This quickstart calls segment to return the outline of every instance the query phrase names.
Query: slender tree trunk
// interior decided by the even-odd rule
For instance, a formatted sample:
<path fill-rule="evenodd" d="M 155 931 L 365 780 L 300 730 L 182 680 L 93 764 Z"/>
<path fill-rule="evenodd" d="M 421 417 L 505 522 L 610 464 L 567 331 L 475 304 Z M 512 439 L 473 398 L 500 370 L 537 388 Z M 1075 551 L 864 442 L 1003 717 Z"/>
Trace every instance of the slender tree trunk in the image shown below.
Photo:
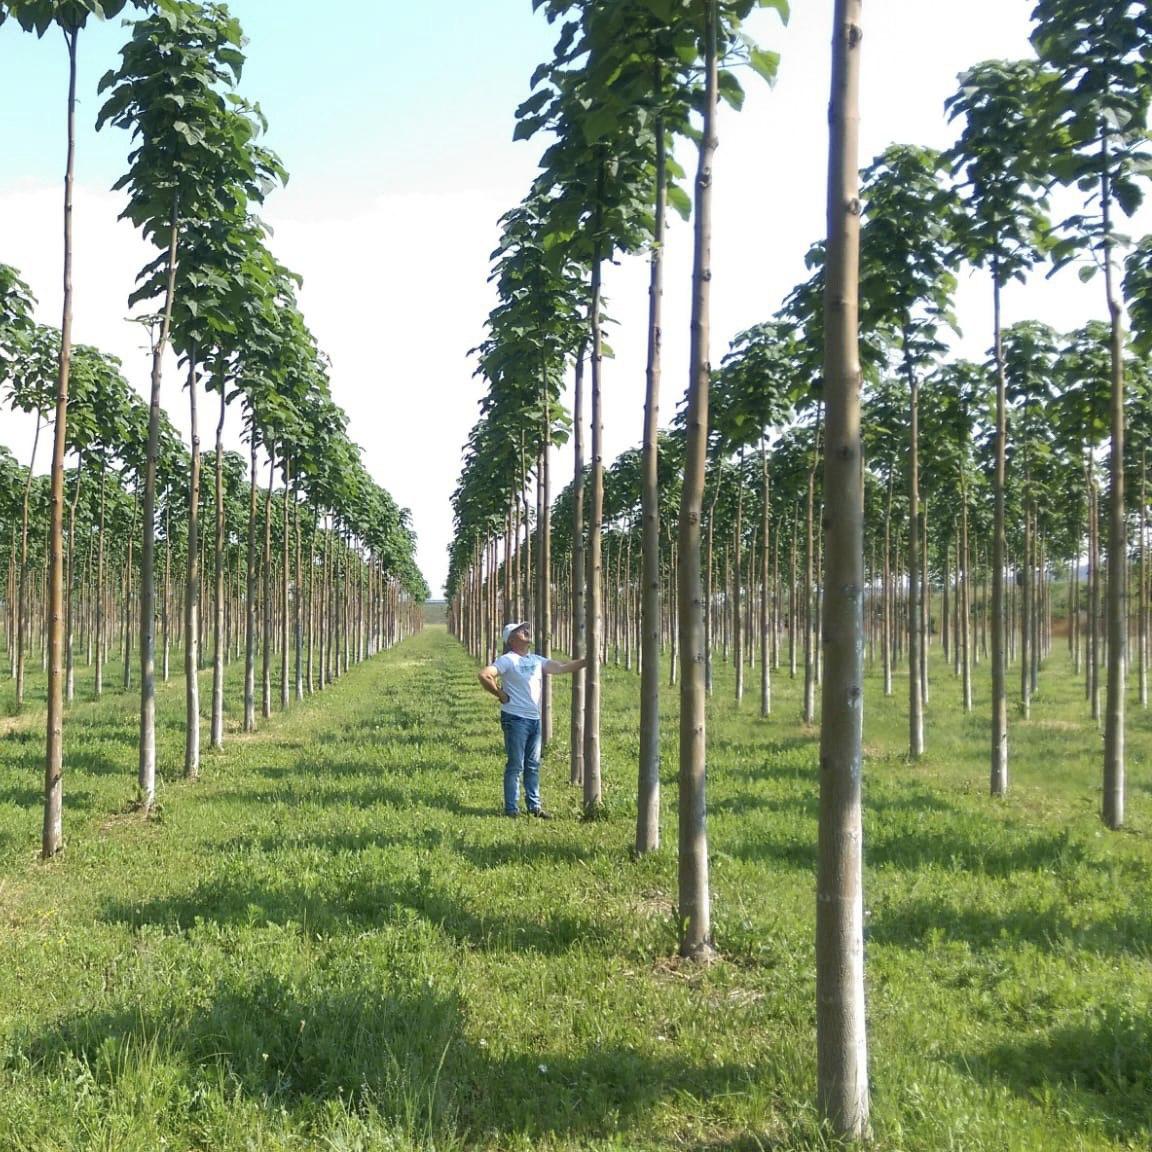
<path fill-rule="evenodd" d="M 602 161 L 599 169 L 591 284 L 591 388 L 590 421 L 591 483 L 588 514 L 586 617 L 586 640 L 588 659 L 585 670 L 584 730 L 583 807 L 586 816 L 596 815 L 602 808 L 602 791 L 600 753 L 600 669 L 603 619 L 602 544 L 603 496 L 602 391 L 601 277 L 603 256 L 601 241 L 604 170 Z"/>
<path fill-rule="evenodd" d="M 255 731 L 255 654 L 256 632 L 256 518 L 258 484 L 257 461 L 257 445 L 254 429 L 250 446 L 250 476 L 245 609 L 245 656 L 243 705 L 244 709 L 243 731 L 248 732 Z"/>
<path fill-rule="evenodd" d="M 1030 717 L 1031 687 L 1031 621 L 1034 610 L 1033 597 L 1034 548 L 1033 533 L 1034 517 L 1031 510 L 1030 502 L 1026 502 L 1024 513 L 1024 536 L 1022 546 L 1021 569 L 1023 577 L 1021 585 L 1020 640 L 1020 705 L 1022 718 L 1027 721 Z"/>
<path fill-rule="evenodd" d="M 103 691 L 103 676 L 106 653 L 106 605 L 104 532 L 106 513 L 106 479 L 107 463 L 105 457 L 101 456 L 99 511 L 96 570 L 95 615 L 95 645 L 94 696 L 97 700 L 101 698 Z"/>
<path fill-rule="evenodd" d="M 690 354 L 684 478 L 679 525 L 678 596 L 681 667 L 679 744 L 678 911 L 681 956 L 704 959 L 712 953 L 709 867 L 707 845 L 705 774 L 706 762 L 706 704 L 704 626 L 700 564 L 700 523 L 706 464 L 709 411 L 709 316 L 711 265 L 711 209 L 714 157 L 717 145 L 715 121 L 717 87 L 716 0 L 705 0 L 705 99 L 695 187 L 694 248 Z"/>
<path fill-rule="evenodd" d="M 763 498 L 760 585 L 760 658 L 761 716 L 768 717 L 772 711 L 770 634 L 771 628 L 769 590 L 770 574 L 769 557 L 770 507 L 771 486 L 768 465 L 766 440 L 762 435 L 761 448 L 762 493 Z"/>
<path fill-rule="evenodd" d="M 584 352 L 583 347 L 577 354 L 574 377 L 573 410 L 573 434 L 574 456 L 571 586 L 572 639 L 570 648 L 573 659 L 579 659 L 589 651 L 586 632 L 584 534 L 584 471 L 583 396 Z M 581 669 L 572 674 L 570 709 L 570 783 L 583 786 L 584 776 L 585 671 Z"/>
<path fill-rule="evenodd" d="M 184 651 L 186 706 L 186 728 L 184 774 L 186 779 L 195 780 L 199 775 L 200 751 L 199 682 L 198 678 L 199 660 L 200 567 L 199 562 L 199 493 L 201 478 L 201 459 L 196 390 L 196 357 L 194 347 L 189 358 L 188 381 L 190 418 L 191 460 L 189 491 L 188 551 L 186 573 Z"/>
<path fill-rule="evenodd" d="M 56 397 L 56 416 L 50 485 L 49 574 L 49 646 L 43 824 L 41 852 L 44 859 L 53 857 L 63 847 L 62 794 L 63 755 L 63 580 L 64 576 L 63 545 L 64 464 L 72 331 L 72 222 L 75 140 L 75 113 L 78 28 L 64 28 L 68 51 L 69 69 L 67 108 L 67 146 L 63 222 L 64 242 L 62 319 Z"/>
<path fill-rule="evenodd" d="M 869 1097 L 864 987 L 861 792 L 863 681 L 863 491 L 857 306 L 859 242 L 857 137 L 861 0 L 836 0 L 833 51 L 825 307 L 825 360 L 827 444 L 825 455 L 826 585 L 828 592 L 824 631 L 825 675 L 822 687 L 818 886 L 816 940 L 817 970 L 817 1081 L 820 1112 L 839 1136 L 861 1141 L 869 1135 Z"/>
<path fill-rule="evenodd" d="M 168 341 L 175 290 L 178 225 L 178 201 L 173 195 L 167 258 L 167 280 L 164 310 L 159 333 L 153 346 L 148 441 L 145 476 L 142 533 L 140 592 L 140 650 L 141 690 L 138 798 L 141 809 L 148 814 L 155 800 L 156 748 L 155 627 L 155 510 L 160 421 L 160 396 L 163 357 Z"/>
<path fill-rule="evenodd" d="M 538 484 L 541 504 L 538 520 L 539 536 L 538 565 L 538 612 L 539 624 L 537 638 L 539 654 L 550 660 L 552 652 L 551 586 L 552 580 L 551 531 L 551 492 L 549 459 L 551 435 L 551 418 L 546 380 L 544 386 L 544 441 L 541 449 Z M 553 736 L 553 702 L 551 677 L 545 675 L 542 686 L 541 733 L 544 747 L 551 743 Z"/>
<path fill-rule="evenodd" d="M 273 639 L 272 553 L 271 549 L 272 533 L 271 528 L 275 457 L 275 447 L 269 443 L 269 475 L 264 504 L 264 535 L 262 589 L 261 697 L 261 714 L 264 719 L 271 718 L 271 662 Z"/>
<path fill-rule="evenodd" d="M 1139 545 L 1137 646 L 1138 650 L 1138 677 L 1139 701 L 1141 709 L 1148 709 L 1148 680 L 1147 671 L 1148 649 L 1148 575 L 1147 552 L 1147 500 L 1146 481 L 1147 477 L 1146 450 L 1142 449 L 1140 460 Z"/>
<path fill-rule="evenodd" d="M 35 462 L 43 415 L 38 409 L 28 472 L 23 497 L 20 561 L 17 596 L 16 661 L 16 702 L 18 711 L 23 705 L 26 661 L 26 650 L 28 645 L 29 601 L 28 581 L 29 573 L 29 552 L 28 541 L 31 491 Z"/>
<path fill-rule="evenodd" d="M 920 564 L 921 517 L 918 468 L 919 384 L 915 370 L 905 353 L 905 369 L 910 391 L 909 460 L 908 601 L 907 609 L 908 629 L 909 705 L 909 756 L 915 760 L 924 754 L 922 645 L 924 640 L 922 628 Z M 905 333 L 905 349 L 908 345 L 908 337 Z"/>
<path fill-rule="evenodd" d="M 734 533 L 732 567 L 733 572 L 732 589 L 732 608 L 733 654 L 735 681 L 735 701 L 738 707 L 742 701 L 744 690 L 744 624 L 742 612 L 742 569 L 743 565 L 742 542 L 743 484 L 739 484 L 737 496 L 736 519 Z M 743 447 L 740 451 L 741 475 L 743 475 Z"/>
<path fill-rule="evenodd" d="M 963 706 L 966 713 L 973 710 L 971 663 L 971 606 L 970 589 L 971 577 L 968 534 L 968 518 L 967 485 L 962 488 L 962 499 L 960 537 L 958 565 L 961 583 L 958 595 L 958 608 L 960 623 L 958 640 L 960 649 Z"/>
<path fill-rule="evenodd" d="M 212 749 L 221 749 L 223 745 L 225 615 L 225 580 L 224 575 L 225 519 L 223 473 L 223 430 L 226 412 L 226 388 L 222 364 L 217 366 L 217 380 L 220 390 L 220 409 L 215 438 L 215 521 L 214 549 L 213 660 L 213 677 L 210 736 Z"/>
<path fill-rule="evenodd" d="M 639 856 L 660 848 L 660 696 L 660 637 L 661 633 L 659 471 L 658 426 L 662 339 L 663 259 L 666 183 L 665 130 L 662 116 L 655 121 L 656 184 L 653 244 L 650 259 L 648 337 L 642 455 L 641 512 L 642 516 L 641 563 L 640 749 L 639 754 L 637 816 L 635 848 Z M 662 89 L 662 68 L 657 63 L 655 79 L 656 92 Z"/>
<path fill-rule="evenodd" d="M 284 473 L 284 490 L 282 504 L 282 529 L 281 570 L 280 667 L 280 706 L 282 711 L 288 710 L 291 687 L 289 673 L 290 639 L 290 621 L 289 604 L 291 571 L 290 567 L 291 511 L 290 503 L 291 483 L 291 464 L 289 458 L 285 456 L 283 469 Z"/>
<path fill-rule="evenodd" d="M 805 570 L 803 602 L 804 636 L 804 669 L 803 722 L 807 725 L 813 724 L 815 719 L 815 694 L 816 680 L 815 657 L 815 604 L 816 590 L 815 553 L 816 548 L 815 503 L 815 473 L 819 456 L 819 437 L 818 433 L 813 446 L 813 457 L 808 476 L 806 514 Z"/>
<path fill-rule="evenodd" d="M 1103 265 L 1110 322 L 1111 382 L 1110 504 L 1109 509 L 1107 612 L 1108 630 L 1108 676 L 1106 697 L 1102 817 L 1107 826 L 1114 830 L 1123 827 L 1125 812 L 1125 720 L 1127 653 L 1127 552 L 1124 456 L 1125 420 L 1124 340 L 1121 306 L 1115 295 L 1111 241 L 1106 240 Z M 1102 208 L 1105 237 L 1110 236 L 1110 185 L 1106 174 L 1102 179 Z"/>
<path fill-rule="evenodd" d="M 992 531 L 992 751 L 990 785 L 993 796 L 1004 796 L 1008 790 L 1008 693 L 1005 681 L 1005 573 L 1007 549 L 1005 535 L 1005 466 L 1008 434 L 1007 395 L 1000 314 L 1000 265 L 994 262 L 992 269 L 993 356 L 995 360 L 996 395 L 996 421 L 992 486 L 993 502 Z"/>
<path fill-rule="evenodd" d="M 75 539 L 76 515 L 80 492 L 84 458 L 82 454 L 78 457 L 73 495 L 70 505 L 66 566 L 64 616 L 65 654 L 65 698 L 68 703 L 73 702 L 75 691 L 74 670 L 75 666 L 74 653 L 75 630 L 74 623 L 75 559 Z M 89 549 L 89 576 L 91 554 Z M 80 614 L 83 615 L 83 597 Z"/>

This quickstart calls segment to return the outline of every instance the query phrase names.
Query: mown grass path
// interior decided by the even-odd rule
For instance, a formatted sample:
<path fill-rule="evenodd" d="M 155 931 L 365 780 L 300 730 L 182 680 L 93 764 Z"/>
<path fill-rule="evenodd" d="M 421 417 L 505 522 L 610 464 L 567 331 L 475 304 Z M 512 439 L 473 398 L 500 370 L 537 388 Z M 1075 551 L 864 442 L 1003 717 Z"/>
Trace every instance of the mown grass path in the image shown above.
<path fill-rule="evenodd" d="M 135 771 L 135 697 L 76 704 L 68 717 L 65 855 L 47 866 L 36 862 L 41 732 L 35 717 L 16 719 L 0 740 L 0 1149 L 369 1149 L 450 1148 L 824 1148 L 813 1114 L 814 1073 L 812 916 L 816 785 L 814 734 L 795 727 L 791 685 L 778 682 L 779 717 L 767 722 L 726 700 L 722 668 L 710 720 L 710 824 L 719 962 L 703 970 L 675 961 L 675 861 L 671 850 L 631 861 L 638 680 L 623 669 L 606 669 L 604 757 L 610 819 L 581 823 L 561 738 L 546 757 L 543 778 L 552 823 L 499 817 L 502 755 L 495 703 L 478 689 L 473 662 L 441 629 L 432 629 L 350 672 L 328 690 L 205 759 L 203 780 L 192 786 L 172 777 L 181 750 L 179 682 L 162 694 L 160 817 L 144 823 L 129 810 Z M 957 714 L 939 719 L 925 762 L 909 766 L 899 752 L 898 704 L 870 701 L 867 830 L 868 982 L 877 1147 L 892 1149 L 1144 1149 L 1152 1131 L 1152 943 L 1148 784 L 1134 781 L 1130 832 L 1109 836 L 1095 822 L 1096 733 L 1074 718 L 1075 687 L 1053 689 L 1014 737 L 1017 773 L 1009 803 L 993 804 L 983 795 L 983 722 Z M 665 839 L 675 844 L 674 695 L 665 716 Z M 1147 721 L 1133 721 L 1133 763 L 1145 763 Z M 557 681 L 558 733 L 566 734 L 564 681 Z"/>

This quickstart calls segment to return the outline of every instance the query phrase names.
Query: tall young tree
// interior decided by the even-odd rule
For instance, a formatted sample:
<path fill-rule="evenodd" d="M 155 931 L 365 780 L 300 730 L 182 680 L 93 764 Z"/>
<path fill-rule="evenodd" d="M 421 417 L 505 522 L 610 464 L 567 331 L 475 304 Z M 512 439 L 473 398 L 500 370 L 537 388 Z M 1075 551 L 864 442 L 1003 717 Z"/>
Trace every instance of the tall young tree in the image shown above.
<path fill-rule="evenodd" d="M 940 156 L 928 149 L 892 145 L 863 174 L 864 221 L 861 242 L 866 264 L 860 290 L 867 296 L 871 320 L 890 331 L 898 343 L 900 369 L 908 388 L 909 463 L 908 604 L 909 711 L 909 754 L 915 758 L 924 752 L 925 637 L 921 593 L 923 514 L 919 493 L 918 402 L 922 376 L 942 349 L 938 334 L 941 323 L 956 327 L 952 315 L 952 297 L 957 279 L 950 266 L 953 247 L 954 202 L 940 180 Z"/>
<path fill-rule="evenodd" d="M 241 28 L 222 5 L 203 7 L 189 0 L 177 0 L 172 11 L 137 21 L 131 39 L 122 51 L 121 67 L 100 80 L 100 91 L 109 93 L 96 121 L 99 128 L 107 121 L 130 130 L 137 145 L 129 158 L 130 170 L 115 186 L 128 189 L 129 203 L 123 214 L 162 250 L 156 262 L 145 270 L 145 276 L 163 270 L 163 306 L 152 348 L 148 456 L 144 477 L 140 612 L 141 703 L 138 802 L 146 813 L 154 803 L 156 762 L 155 711 L 155 547 L 156 457 L 159 442 L 162 363 L 169 340 L 176 291 L 178 247 L 182 221 L 209 218 L 216 201 L 222 158 L 235 144 L 235 129 L 224 93 L 238 81 L 243 62 Z"/>
<path fill-rule="evenodd" d="M 45 772 L 45 804 L 41 855 L 47 860 L 63 847 L 62 812 L 64 657 L 63 551 L 64 461 L 66 451 L 68 395 L 71 354 L 73 237 L 72 232 L 73 190 L 75 163 L 75 120 L 78 36 L 90 16 L 113 17 L 124 8 L 127 0 L 5 0 L 0 6 L 0 17 L 10 12 L 26 31 L 35 30 L 40 37 L 54 24 L 62 31 L 68 54 L 68 86 L 66 108 L 66 155 L 63 214 L 62 320 L 56 381 L 54 437 L 51 476 L 49 543 L 48 642 L 48 697 Z M 140 8 L 146 0 L 132 0 Z M 169 0 L 159 0 L 166 8 Z"/>
<path fill-rule="evenodd" d="M 1116 211 L 1130 217 L 1144 200 L 1142 179 L 1149 170 L 1147 119 L 1152 92 L 1152 11 L 1143 0 L 1039 0 L 1034 10 L 1032 42 L 1040 58 L 1059 74 L 1059 90 L 1054 99 L 1054 140 L 1060 147 L 1051 164 L 1058 178 L 1084 191 L 1097 210 L 1075 215 L 1063 223 L 1069 235 L 1055 246 L 1054 258 L 1059 265 L 1086 249 L 1091 259 L 1083 268 L 1085 279 L 1101 269 L 1110 324 L 1109 337 L 1112 370 L 1107 610 L 1108 630 L 1108 675 L 1105 723 L 1102 818 L 1109 828 L 1118 829 L 1124 824 L 1125 778 L 1125 696 L 1127 653 L 1127 543 L 1124 468 L 1125 401 L 1123 313 L 1114 268 L 1117 247 L 1123 242 L 1116 229 Z"/>
<path fill-rule="evenodd" d="M 819 1107 L 837 1135 L 864 1140 L 870 1123 L 864 993 L 861 790 L 863 691 L 863 467 L 860 421 L 861 368 L 859 363 L 857 304 L 860 238 L 858 186 L 858 104 L 861 32 L 861 0 L 836 0 L 833 30 L 829 157 L 825 346 L 826 448 L 825 457 L 826 575 L 827 601 L 824 617 L 825 669 L 822 692 L 819 831 L 816 931 L 817 979 L 817 1066 Z"/>
<path fill-rule="evenodd" d="M 681 660 L 679 747 L 678 899 L 681 955 L 706 958 L 713 950 L 706 822 L 706 692 L 701 560 L 701 522 L 709 427 L 709 346 L 713 162 L 717 146 L 716 117 L 718 82 L 718 0 L 703 0 L 699 6 L 705 86 L 703 117 L 696 170 L 689 382 L 687 393 L 685 469 L 678 533 L 678 623 Z"/>
<path fill-rule="evenodd" d="M 1011 279 L 1024 280 L 1027 272 L 1044 254 L 1049 226 L 1043 185 L 1045 162 L 1041 132 L 1036 131 L 1039 110 L 1043 107 L 1052 76 L 1033 61 L 1012 62 L 990 61 L 971 68 L 960 77 L 960 89 L 945 105 L 952 119 L 964 117 L 960 138 L 947 157 L 954 173 L 964 174 L 960 192 L 966 211 L 959 219 L 959 247 L 975 267 L 987 267 L 991 274 L 993 298 L 993 362 L 996 384 L 996 417 L 994 441 L 991 636 L 991 730 L 990 791 L 993 796 L 1005 795 L 1008 785 L 1008 731 L 1005 674 L 1005 571 L 1006 567 L 1005 482 L 1007 408 L 1002 339 L 1002 289 Z"/>

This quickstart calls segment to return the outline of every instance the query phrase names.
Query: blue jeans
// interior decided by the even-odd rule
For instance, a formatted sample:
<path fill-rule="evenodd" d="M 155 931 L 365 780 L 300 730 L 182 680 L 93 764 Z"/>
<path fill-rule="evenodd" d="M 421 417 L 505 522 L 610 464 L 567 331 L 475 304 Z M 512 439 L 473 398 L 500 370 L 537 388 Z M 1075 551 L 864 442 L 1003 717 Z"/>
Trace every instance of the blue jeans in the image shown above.
<path fill-rule="evenodd" d="M 503 732 L 507 759 L 504 775 L 504 810 L 506 814 L 515 814 L 518 810 L 519 784 L 523 773 L 525 798 L 529 811 L 540 810 L 539 774 L 541 725 L 539 718 L 531 719 L 517 716 L 501 711 L 501 725 Z"/>

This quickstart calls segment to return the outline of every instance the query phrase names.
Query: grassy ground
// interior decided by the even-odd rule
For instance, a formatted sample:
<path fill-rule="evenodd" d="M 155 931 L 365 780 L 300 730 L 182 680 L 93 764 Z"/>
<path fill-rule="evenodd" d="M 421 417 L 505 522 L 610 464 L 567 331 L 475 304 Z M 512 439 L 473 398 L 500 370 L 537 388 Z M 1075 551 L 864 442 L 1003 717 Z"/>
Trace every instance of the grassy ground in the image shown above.
<path fill-rule="evenodd" d="M 566 775 L 566 685 L 558 680 L 558 741 L 546 757 L 543 788 L 554 822 L 500 819 L 501 755 L 495 702 L 479 691 L 470 659 L 438 628 L 347 674 L 328 691 L 206 758 L 200 784 L 179 780 L 181 685 L 162 689 L 160 814 L 146 823 L 132 812 L 137 699 L 119 694 L 73 706 L 66 731 L 66 853 L 47 866 L 37 861 L 43 716 L 8 719 L 0 737 L 0 1150 L 563 1149 L 825 1149 L 815 1116 L 813 931 L 817 734 L 799 727 L 797 685 L 777 675 L 775 718 L 759 720 L 756 694 L 734 707 L 729 668 L 719 668 L 710 722 L 709 807 L 717 962 L 704 970 L 675 961 L 675 697 L 666 702 L 664 851 L 632 862 L 638 706 L 635 674 L 607 668 L 602 749 L 610 820 L 584 825 Z M 1012 794 L 1000 803 L 987 799 L 986 684 L 971 718 L 959 712 L 957 686 L 938 664 L 924 760 L 907 763 L 902 683 L 889 701 L 870 683 L 866 719 L 866 872 L 868 1013 L 876 1147 L 889 1150 L 1146 1149 L 1152 1141 L 1152 981 L 1150 717 L 1131 713 L 1128 830 L 1108 834 L 1098 820 L 1101 742 L 1058 655 L 1051 659 L 1030 722 L 1012 724 Z"/>

